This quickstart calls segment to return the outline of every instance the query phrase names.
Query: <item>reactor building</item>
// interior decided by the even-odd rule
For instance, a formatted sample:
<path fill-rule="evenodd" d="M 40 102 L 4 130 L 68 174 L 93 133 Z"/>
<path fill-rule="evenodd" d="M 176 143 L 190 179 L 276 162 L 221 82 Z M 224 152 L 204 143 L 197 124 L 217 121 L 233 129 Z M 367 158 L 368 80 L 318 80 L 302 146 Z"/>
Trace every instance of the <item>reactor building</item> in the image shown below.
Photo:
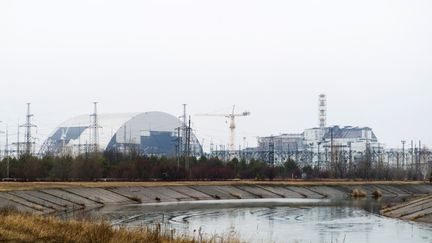
<path fill-rule="evenodd" d="M 190 131 L 186 142 L 185 136 L 186 124 L 174 116 L 167 113 L 161 112 L 127 113 L 123 114 L 96 114 L 78 116 L 68 120 L 59 125 L 46 140 L 40 150 L 40 155 L 66 155 L 75 156 L 94 151 L 102 152 L 107 151 L 112 151 L 124 153 L 134 151 L 142 155 L 175 157 L 174 156 L 182 154 L 186 145 L 190 156 L 194 156 L 202 154 L 202 148 L 196 136 Z"/>
<path fill-rule="evenodd" d="M 351 162 L 364 159 L 368 153 L 373 154 L 380 153 L 383 149 L 382 144 L 380 144 L 377 137 L 371 128 L 367 127 L 339 126 L 327 126 L 326 115 L 327 117 L 327 103 L 325 94 L 319 95 L 319 126 L 314 128 L 306 129 L 301 133 L 293 134 L 284 134 L 276 136 L 258 137 L 258 145 L 257 150 L 264 154 L 264 161 L 266 152 L 274 155 L 274 161 L 282 163 L 290 158 L 300 163 L 318 166 L 322 166 L 329 163 L 330 160 L 334 160 L 335 156 L 343 157 L 346 161 Z"/>

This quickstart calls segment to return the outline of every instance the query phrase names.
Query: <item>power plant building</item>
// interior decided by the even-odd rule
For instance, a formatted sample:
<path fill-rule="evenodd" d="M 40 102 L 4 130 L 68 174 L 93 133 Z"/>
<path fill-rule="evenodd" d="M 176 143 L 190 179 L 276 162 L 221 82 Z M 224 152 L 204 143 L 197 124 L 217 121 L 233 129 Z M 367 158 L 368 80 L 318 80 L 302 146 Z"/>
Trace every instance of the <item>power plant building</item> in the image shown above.
<path fill-rule="evenodd" d="M 264 137 L 258 138 L 258 150 L 264 152 L 272 150 L 275 155 L 275 161 L 284 162 L 287 158 L 291 158 L 307 164 L 324 164 L 329 161 L 332 153 L 342 153 L 347 160 L 353 161 L 364 158 L 366 151 L 375 152 L 381 150 L 380 145 L 376 136 L 372 129 L 368 127 L 355 127 L 347 126 L 343 127 L 335 126 L 330 127 L 305 129 L 302 134 L 283 134 L 278 136 Z"/>
<path fill-rule="evenodd" d="M 260 151 L 264 151 L 269 149 L 271 144 L 273 143 L 275 151 L 288 152 L 303 151 L 304 149 L 304 135 L 302 134 L 283 134 L 278 136 L 262 137 L 258 137 L 258 150 Z"/>
<path fill-rule="evenodd" d="M 371 128 L 367 127 L 357 127 L 347 126 L 343 127 L 337 126 L 327 126 L 327 98 L 325 94 L 320 94 L 318 101 L 318 113 L 319 127 L 307 129 L 301 134 L 285 134 L 278 136 L 264 137 L 258 138 L 258 151 L 266 153 L 270 156 L 269 161 L 283 162 L 289 159 L 293 159 L 300 163 L 305 164 L 314 165 L 319 167 L 323 164 L 327 164 L 336 157 L 344 160 L 350 163 L 356 160 L 365 159 L 366 153 L 380 153 L 381 148 L 377 138 Z"/>
<path fill-rule="evenodd" d="M 143 155 L 168 156 L 175 156 L 181 152 L 186 140 L 182 139 L 184 123 L 175 116 L 162 112 L 146 112 L 142 113 L 110 114 L 101 114 L 97 115 L 97 126 L 92 125 L 92 117 L 88 115 L 84 115 L 78 116 L 66 121 L 57 127 L 43 144 L 40 153 L 43 155 L 68 155 L 75 156 L 92 151 L 96 148 L 100 152 L 106 151 L 129 152 L 133 150 Z M 190 134 L 190 156 L 197 155 L 202 153 L 202 148 L 198 140 L 194 134 Z"/>

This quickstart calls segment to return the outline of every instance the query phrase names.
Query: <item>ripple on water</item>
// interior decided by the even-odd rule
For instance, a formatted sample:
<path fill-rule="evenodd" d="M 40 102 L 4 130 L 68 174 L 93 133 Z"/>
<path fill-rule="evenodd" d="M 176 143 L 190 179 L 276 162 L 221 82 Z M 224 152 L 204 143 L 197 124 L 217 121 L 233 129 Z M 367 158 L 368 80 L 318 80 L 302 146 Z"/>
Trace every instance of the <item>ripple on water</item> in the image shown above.
<path fill-rule="evenodd" d="M 377 243 L 390 242 L 394 243 L 403 242 L 432 242 L 432 229 L 430 225 L 414 223 L 381 217 L 358 208 L 340 207 L 273 207 L 269 208 L 237 208 L 190 210 L 163 212 L 117 211 L 118 216 L 126 218 L 126 220 L 121 221 L 121 225 L 129 227 L 138 227 L 149 224 L 160 223 L 174 229 L 179 233 L 195 234 L 200 229 L 209 236 L 216 234 L 221 235 L 229 234 L 234 232 L 240 235 L 241 239 L 247 242 L 346 242 Z M 115 212 L 111 212 L 111 217 L 115 217 Z"/>

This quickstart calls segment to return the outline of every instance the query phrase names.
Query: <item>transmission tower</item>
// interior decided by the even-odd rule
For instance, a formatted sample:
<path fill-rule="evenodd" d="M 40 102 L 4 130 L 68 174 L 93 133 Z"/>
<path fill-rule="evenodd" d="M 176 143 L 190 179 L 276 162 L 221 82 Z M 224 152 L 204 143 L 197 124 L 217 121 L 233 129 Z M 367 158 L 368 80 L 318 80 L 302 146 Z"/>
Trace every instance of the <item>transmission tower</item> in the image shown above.
<path fill-rule="evenodd" d="M 9 178 L 10 178 L 10 160 L 9 155 L 10 157 L 9 150 L 9 134 L 8 127 L 6 124 L 6 132 L 5 155 L 7 164 L 6 173 L 6 177 Z"/>
<path fill-rule="evenodd" d="M 183 157 L 187 157 L 188 155 L 188 143 L 187 139 L 188 135 L 187 109 L 187 104 L 183 104 L 183 108 L 182 125 L 182 134 L 181 138 L 182 142 L 182 146 L 181 150 Z"/>
<path fill-rule="evenodd" d="M 186 134 L 186 149 L 185 164 L 185 168 L 190 174 L 190 165 L 191 147 L 191 120 L 189 116 L 187 131 Z"/>
<path fill-rule="evenodd" d="M 405 147 L 406 141 L 404 140 L 401 141 L 402 145 L 402 168 L 405 169 L 405 158 L 406 156 L 405 151 Z"/>
<path fill-rule="evenodd" d="M 99 151 L 99 128 L 101 128 L 98 123 L 98 119 L 97 106 L 98 102 L 94 102 L 94 109 L 93 114 L 90 115 L 91 119 L 90 132 L 90 150 L 95 153 Z"/>
<path fill-rule="evenodd" d="M 20 125 L 18 120 L 17 133 L 17 140 L 15 144 L 16 146 L 16 158 L 19 158 L 21 154 L 21 150 L 20 135 Z"/>
<path fill-rule="evenodd" d="M 274 137 L 272 136 L 270 137 L 269 146 L 269 164 L 272 166 L 274 166 L 275 158 L 275 144 Z"/>
<path fill-rule="evenodd" d="M 27 103 L 27 108 L 26 123 L 20 126 L 25 128 L 25 139 L 24 143 L 25 147 L 25 154 L 29 155 L 32 154 L 33 150 L 33 146 L 34 144 L 32 134 L 32 128 L 36 127 L 36 125 L 32 124 L 32 117 L 35 115 L 31 114 L 30 109 L 31 103 Z M 18 146 L 20 145 L 19 143 Z"/>

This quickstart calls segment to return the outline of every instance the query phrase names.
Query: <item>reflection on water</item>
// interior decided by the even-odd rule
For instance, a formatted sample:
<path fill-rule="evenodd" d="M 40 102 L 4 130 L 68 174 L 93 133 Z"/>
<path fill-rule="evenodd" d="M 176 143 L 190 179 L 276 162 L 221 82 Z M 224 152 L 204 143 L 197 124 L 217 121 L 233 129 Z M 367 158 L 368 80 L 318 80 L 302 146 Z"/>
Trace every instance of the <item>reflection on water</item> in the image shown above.
<path fill-rule="evenodd" d="M 103 217 L 109 220 L 114 224 L 133 228 L 158 223 L 175 229 L 177 233 L 197 236 L 200 229 L 205 232 L 205 236 L 210 237 L 214 235 L 238 235 L 242 241 L 247 242 L 363 242 L 393 243 L 400 242 L 432 242 L 432 225 L 415 223 L 382 217 L 360 208 L 358 203 L 345 205 L 331 206 L 326 202 L 320 206 L 313 204 L 306 207 L 301 207 L 297 205 L 291 205 L 292 201 L 285 205 L 274 205 L 268 206 L 256 205 L 248 207 L 220 207 L 221 204 L 211 206 L 180 204 L 170 208 L 155 206 L 136 206 L 104 208 L 99 211 L 92 211 L 90 217 Z M 363 208 L 373 212 L 375 205 L 366 202 Z"/>

